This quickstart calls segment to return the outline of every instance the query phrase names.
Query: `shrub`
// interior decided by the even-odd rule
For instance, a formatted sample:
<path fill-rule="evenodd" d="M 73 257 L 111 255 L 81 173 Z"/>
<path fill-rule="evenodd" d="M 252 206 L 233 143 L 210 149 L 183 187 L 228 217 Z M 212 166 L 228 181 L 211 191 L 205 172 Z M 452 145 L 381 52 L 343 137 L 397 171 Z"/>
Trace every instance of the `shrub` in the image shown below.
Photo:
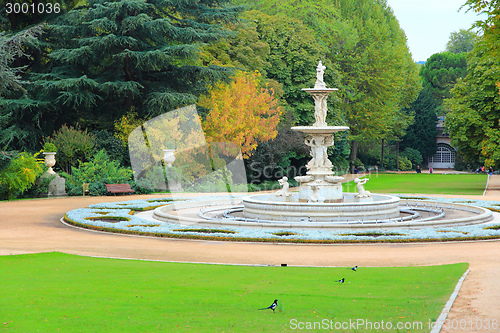
<path fill-rule="evenodd" d="M 45 196 L 47 196 L 50 182 L 57 177 L 56 175 L 52 175 L 44 172 L 46 172 L 48 168 L 44 164 L 43 167 L 44 173 L 35 182 L 30 188 L 19 196 L 21 198 L 35 198 Z"/>
<path fill-rule="evenodd" d="M 399 169 L 403 171 L 407 171 L 412 170 L 412 163 L 408 158 L 403 156 L 399 156 L 399 160 L 398 158 L 399 164 Z"/>
<path fill-rule="evenodd" d="M 53 136 L 46 139 L 46 143 L 49 142 L 55 145 L 57 148 L 58 153 L 57 158 L 58 164 L 61 169 L 67 173 L 71 173 L 71 168 L 77 165 L 79 161 L 84 162 L 89 161 L 95 151 L 94 149 L 95 143 L 95 137 L 87 132 L 87 130 L 81 130 L 79 127 L 75 128 L 63 125 L 60 130 L 54 133 Z"/>
<path fill-rule="evenodd" d="M 33 155 L 22 151 L 13 158 L 8 166 L 0 170 L 0 199 L 4 200 L 6 199 L 10 200 L 14 199 L 27 190 L 34 184 L 36 180 L 43 172 L 43 161 L 37 158 L 38 154 Z"/>
<path fill-rule="evenodd" d="M 401 156 L 408 158 L 414 166 L 422 164 L 423 160 L 422 154 L 418 150 L 411 148 L 407 147 L 400 155 Z"/>
<path fill-rule="evenodd" d="M 159 165 L 153 165 L 153 166 L 144 171 L 144 172 L 140 177 L 136 177 L 135 182 L 138 190 L 143 193 L 149 193 L 157 191 L 165 191 L 166 184 L 163 166 Z"/>
<path fill-rule="evenodd" d="M 357 158 L 353 161 L 351 161 L 351 166 L 352 168 L 356 167 L 359 171 L 364 171 L 365 169 L 363 162 L 358 158 Z"/>
<path fill-rule="evenodd" d="M 104 149 L 97 153 L 91 161 L 87 162 L 81 162 L 78 168 L 72 166 L 72 175 L 67 174 L 63 174 L 66 179 L 66 190 L 69 195 L 82 195 L 82 183 L 89 183 L 89 191 L 91 195 L 103 195 L 107 193 L 105 184 L 110 184 L 129 183 L 133 186 L 132 177 L 132 170 L 129 168 L 121 167 L 117 161 L 111 160 Z"/>
<path fill-rule="evenodd" d="M 57 152 L 57 148 L 53 143 L 49 142 L 45 142 L 45 144 L 43 146 L 43 151 L 46 152 Z"/>
<path fill-rule="evenodd" d="M 110 132 L 108 131 L 102 130 L 100 131 L 96 131 L 91 134 L 95 137 L 95 151 L 99 151 L 104 149 L 112 160 L 116 160 L 123 166 L 130 166 L 130 159 L 128 151 L 123 145 L 120 139 L 119 139 Z"/>

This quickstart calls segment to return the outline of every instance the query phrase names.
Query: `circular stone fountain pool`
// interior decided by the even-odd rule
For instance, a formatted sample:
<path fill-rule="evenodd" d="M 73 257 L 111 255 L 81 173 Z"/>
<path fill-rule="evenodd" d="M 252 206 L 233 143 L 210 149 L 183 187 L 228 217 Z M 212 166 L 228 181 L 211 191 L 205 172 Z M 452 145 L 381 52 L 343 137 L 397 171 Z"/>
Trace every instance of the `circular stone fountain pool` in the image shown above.
<path fill-rule="evenodd" d="M 288 207 L 295 207 L 296 211 L 292 215 L 290 211 L 287 217 L 269 214 L 270 218 L 258 214 L 253 217 L 245 215 L 246 206 L 242 205 L 245 201 L 249 203 L 249 208 L 266 201 L 273 194 L 264 194 L 248 196 L 242 198 L 236 202 L 228 198 L 219 200 L 180 202 L 171 205 L 159 207 L 154 210 L 153 219 L 188 226 L 224 227 L 243 227 L 265 229 L 376 229 L 384 230 L 401 228 L 416 229 L 446 227 L 486 223 L 494 219 L 491 211 L 485 208 L 461 204 L 435 201 L 413 200 L 401 200 L 397 197 L 384 195 L 372 195 L 381 201 L 374 201 L 373 207 L 364 203 L 356 202 L 355 194 L 345 193 L 348 201 L 344 203 L 318 204 L 296 202 L 294 206 L 283 200 L 283 207 L 273 210 L 273 205 L 264 205 L 267 213 Z M 370 209 L 384 211 L 380 208 L 385 206 L 392 216 L 376 217 L 372 219 L 358 213 L 369 213 Z M 320 215 L 304 214 L 302 209 L 313 213 L 317 207 L 322 207 Z M 354 208 L 361 210 L 355 213 L 350 209 Z M 394 207 L 397 211 L 396 215 L 391 214 Z M 330 217 L 324 214 L 333 214 Z"/>
<path fill-rule="evenodd" d="M 266 220 L 289 221 L 297 221 L 312 220 L 320 222 L 329 221 L 370 220 L 379 220 L 396 218 L 400 216 L 400 212 L 398 208 L 400 199 L 398 197 L 386 195 L 375 195 L 365 198 L 358 198 L 353 194 L 345 193 L 341 203 L 309 202 L 299 202 L 298 196 L 292 195 L 287 197 L 270 194 L 261 194 L 248 196 L 242 199 L 243 208 L 243 215 L 247 218 Z"/>

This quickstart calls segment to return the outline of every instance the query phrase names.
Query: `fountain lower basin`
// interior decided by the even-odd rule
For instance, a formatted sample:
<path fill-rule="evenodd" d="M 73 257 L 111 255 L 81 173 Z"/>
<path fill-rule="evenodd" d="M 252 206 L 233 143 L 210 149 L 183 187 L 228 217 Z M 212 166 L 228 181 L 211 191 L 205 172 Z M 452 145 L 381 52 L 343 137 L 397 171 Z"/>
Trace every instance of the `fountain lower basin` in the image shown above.
<path fill-rule="evenodd" d="M 386 195 L 373 195 L 367 198 L 357 198 L 355 194 L 344 194 L 342 202 L 332 203 L 322 202 L 300 202 L 298 197 L 295 193 L 288 197 L 278 197 L 273 194 L 262 194 L 247 196 L 242 199 L 243 209 L 243 214 L 245 218 L 276 221 L 316 221 L 320 222 L 325 221 L 373 220 L 380 220 L 400 217 L 399 205 L 401 200 L 398 197 Z"/>

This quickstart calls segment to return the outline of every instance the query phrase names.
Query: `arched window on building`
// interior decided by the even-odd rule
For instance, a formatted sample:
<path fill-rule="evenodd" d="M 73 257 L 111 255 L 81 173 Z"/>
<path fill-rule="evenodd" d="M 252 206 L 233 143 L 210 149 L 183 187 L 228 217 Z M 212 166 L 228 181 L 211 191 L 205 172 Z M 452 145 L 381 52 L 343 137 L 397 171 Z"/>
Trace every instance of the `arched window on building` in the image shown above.
<path fill-rule="evenodd" d="M 443 143 L 437 143 L 438 148 L 436 154 L 429 158 L 429 166 L 432 166 L 434 168 L 454 168 L 455 161 L 456 157 L 456 152 L 454 148 L 447 144 Z"/>

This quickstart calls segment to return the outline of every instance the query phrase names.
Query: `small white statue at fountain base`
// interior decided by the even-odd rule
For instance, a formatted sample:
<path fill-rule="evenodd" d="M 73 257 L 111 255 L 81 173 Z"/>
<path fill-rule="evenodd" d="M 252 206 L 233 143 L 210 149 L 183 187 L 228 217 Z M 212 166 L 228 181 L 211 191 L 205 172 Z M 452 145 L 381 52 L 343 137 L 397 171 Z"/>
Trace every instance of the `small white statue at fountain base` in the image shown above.
<path fill-rule="evenodd" d="M 279 180 L 278 181 L 279 183 L 282 187 L 282 189 L 277 191 L 276 194 L 276 196 L 282 196 L 287 197 L 291 196 L 291 193 L 289 193 L 289 186 L 288 179 L 286 176 Z"/>
<path fill-rule="evenodd" d="M 363 186 L 369 179 L 367 178 L 359 179 L 361 178 L 356 178 L 354 181 L 357 185 L 358 194 L 355 196 L 358 198 L 366 198 L 371 197 L 371 193 L 369 191 L 365 190 Z"/>
<path fill-rule="evenodd" d="M 321 196 L 320 189 L 321 180 L 317 180 L 311 185 L 310 185 L 312 192 L 309 198 L 308 202 L 324 202 L 325 200 L 325 198 Z"/>

